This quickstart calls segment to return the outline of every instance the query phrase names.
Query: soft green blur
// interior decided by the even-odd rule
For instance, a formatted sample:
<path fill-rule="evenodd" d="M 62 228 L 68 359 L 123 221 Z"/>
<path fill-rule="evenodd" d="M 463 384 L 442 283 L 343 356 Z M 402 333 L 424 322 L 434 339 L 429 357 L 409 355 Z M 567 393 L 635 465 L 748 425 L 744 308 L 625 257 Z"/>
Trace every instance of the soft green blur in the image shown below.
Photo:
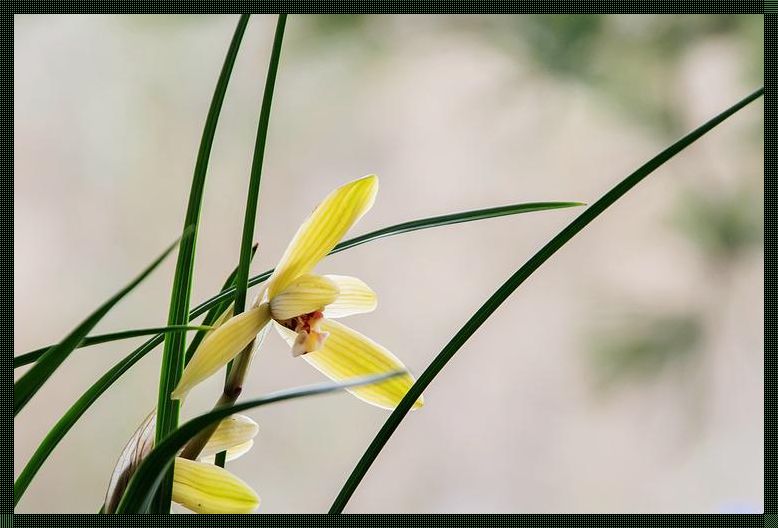
<path fill-rule="evenodd" d="M 763 106 L 760 101 L 741 112 L 649 178 L 549 261 L 477 332 L 425 394 L 426 406 L 404 421 L 350 502 L 348 512 L 714 512 L 764 509 Z M 382 178 L 378 201 L 352 234 L 419 217 L 525 201 L 594 200 L 653 154 L 763 83 L 763 16 L 297 16 L 289 17 L 274 101 L 258 214 L 255 274 L 275 264 L 299 224 L 329 189 L 373 171 Z M 138 271 L 180 231 L 202 124 L 236 17 L 222 16 L 16 16 L 14 34 L 14 308 L 15 355 L 57 340 Z M 318 270 L 361 276 L 379 293 L 379 309 L 347 322 L 393 351 L 418 374 L 488 295 L 578 212 L 570 209 L 457 225 L 383 240 L 330 257 Z M 267 407 L 251 415 L 261 424 L 254 450 L 228 466 L 263 497 L 259 513 L 324 512 L 387 414 L 346 394 Z M 193 302 L 213 295 L 237 261 L 252 149 L 275 17 L 253 16 L 236 65 L 214 144 L 198 245 Z M 56 450 L 17 507 L 17 512 L 94 512 L 99 508 L 116 456 L 155 402 L 161 351 L 150 354 L 93 407 Z M 15 421 L 15 475 L 51 426 L 90 383 L 140 342 L 136 340 L 77 350 Z M 165 324 L 173 266 L 170 262 L 102 321 L 96 333 Z M 253 365 L 245 397 L 323 379 L 276 338 L 269 338 Z M 191 417 L 209 408 L 221 385 L 217 376 L 192 393 L 183 412 Z"/>

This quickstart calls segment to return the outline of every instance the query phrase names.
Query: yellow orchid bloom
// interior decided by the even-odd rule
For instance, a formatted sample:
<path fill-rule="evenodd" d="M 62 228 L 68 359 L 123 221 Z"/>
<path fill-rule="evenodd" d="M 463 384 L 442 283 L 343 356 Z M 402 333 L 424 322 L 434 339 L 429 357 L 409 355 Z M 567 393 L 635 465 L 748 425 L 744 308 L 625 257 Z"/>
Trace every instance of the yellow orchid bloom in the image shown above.
<path fill-rule="evenodd" d="M 237 458 L 249 450 L 253 444 L 253 438 L 258 434 L 259 428 L 258 424 L 246 415 L 235 414 L 223 419 L 210 437 L 200 453 L 198 460 L 207 461 L 219 452 L 226 451 L 228 460 Z"/>
<path fill-rule="evenodd" d="M 229 461 L 246 453 L 253 444 L 253 438 L 258 434 L 258 425 L 248 416 L 236 414 L 222 420 L 203 449 L 197 461 L 176 457 L 174 466 L 173 501 L 193 511 L 201 513 L 250 513 L 260 504 L 257 494 L 244 482 L 229 472 L 213 464 L 215 454 L 225 450 Z M 104 509 L 105 513 L 114 513 L 130 479 L 140 464 L 153 448 L 157 412 L 152 410 L 125 446 L 118 460 L 107 489 Z"/>
<path fill-rule="evenodd" d="M 333 319 L 373 311 L 377 304 L 376 295 L 366 284 L 357 278 L 339 275 L 315 275 L 310 272 L 335 246 L 355 223 L 371 208 L 378 190 L 378 177 L 370 175 L 343 185 L 329 194 L 297 231 L 269 280 L 263 302 L 251 310 L 228 321 L 205 339 L 185 370 L 173 397 L 180 399 L 197 383 L 215 372 L 239 353 L 268 322 L 273 321 L 273 325 L 291 345 L 293 357 L 300 356 L 329 378 L 336 381 L 406 369 L 398 358 L 373 341 Z M 348 389 L 356 397 L 377 406 L 393 410 L 415 381 L 409 373 L 373 385 Z M 413 409 L 423 406 L 423 396 L 414 403 Z"/>
<path fill-rule="evenodd" d="M 175 461 L 174 478 L 172 496 L 173 501 L 197 513 L 251 513 L 259 506 L 259 498 L 252 488 L 236 476 L 221 467 L 206 463 L 177 457 Z"/>
<path fill-rule="evenodd" d="M 171 394 L 171 398 L 182 400 L 194 386 L 215 373 L 241 352 L 248 345 L 253 341 L 270 320 L 270 313 L 268 303 L 263 303 L 231 318 L 207 334 L 184 370 L 177 386 Z"/>
<path fill-rule="evenodd" d="M 227 451 L 227 460 L 232 460 L 245 454 L 253 445 L 253 438 L 258 432 L 258 425 L 249 417 L 237 414 L 222 420 L 202 451 L 197 461 L 176 457 L 175 464 L 172 497 L 173 501 L 197 513 L 251 513 L 259 506 L 259 498 L 252 488 L 240 479 L 221 467 L 213 465 L 215 454 L 221 451 Z"/>

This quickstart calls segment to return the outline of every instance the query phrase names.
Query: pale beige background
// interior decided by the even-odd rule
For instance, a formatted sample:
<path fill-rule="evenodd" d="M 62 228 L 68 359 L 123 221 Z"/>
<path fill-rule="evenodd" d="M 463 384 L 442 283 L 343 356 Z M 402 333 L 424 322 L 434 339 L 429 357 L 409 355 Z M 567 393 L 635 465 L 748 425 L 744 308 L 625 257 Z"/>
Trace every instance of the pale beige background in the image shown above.
<path fill-rule="evenodd" d="M 426 392 L 427 407 L 406 418 L 348 505 L 348 512 L 690 512 L 763 510 L 763 256 L 761 228 L 763 165 L 763 104 L 759 100 L 648 178 L 541 268 L 475 334 Z M 603 17 L 599 18 L 378 16 L 355 19 L 290 16 L 273 107 L 256 233 L 261 249 L 252 270 L 263 271 L 277 260 L 301 220 L 332 187 L 373 171 L 381 176 L 380 198 L 352 234 L 415 218 L 525 200 L 594 200 L 664 146 L 762 84 L 762 17 Z M 15 354 L 56 341 L 146 265 L 181 229 L 195 156 L 210 97 L 237 17 L 233 16 L 24 16 L 15 18 L 14 116 L 15 120 Z M 319 270 L 360 276 L 380 294 L 379 311 L 349 319 L 349 324 L 390 348 L 418 374 L 501 282 L 578 213 L 573 209 L 484 221 L 405 235 L 372 243 L 327 259 Z M 251 413 L 262 428 L 254 451 L 229 466 L 263 496 L 259 512 L 324 512 L 387 414 L 344 394 L 281 404 Z M 193 299 L 196 303 L 214 293 L 236 261 L 256 122 L 275 18 L 252 17 L 230 86 L 215 141 L 203 208 Z M 98 510 L 114 460 L 132 432 L 156 401 L 160 350 L 151 353 L 94 405 L 54 453 L 17 508 L 18 512 L 92 512 Z M 130 341 L 77 351 L 16 419 L 14 452 L 17 475 L 51 425 L 93 380 L 137 345 Z M 99 325 L 101 332 L 165 323 L 174 258 L 170 260 Z M 323 379 L 273 336 L 254 365 L 245 397 Z M 695 231 L 679 229 L 679 212 L 708 196 L 755 220 L 731 238 L 723 221 L 723 251 L 700 244 L 721 210 L 710 206 Z M 701 320 L 696 339 L 678 353 L 663 345 L 666 323 L 636 335 L 640 320 L 675 316 Z M 207 409 L 219 388 L 216 378 L 193 393 L 184 413 L 191 416 Z M 668 357 L 658 366 L 641 358 L 642 341 L 661 343 L 648 350 Z M 623 339 L 638 341 L 634 362 L 618 363 Z M 596 380 L 614 364 L 622 374 L 606 386 Z M 617 353 L 594 361 L 609 345 Z"/>

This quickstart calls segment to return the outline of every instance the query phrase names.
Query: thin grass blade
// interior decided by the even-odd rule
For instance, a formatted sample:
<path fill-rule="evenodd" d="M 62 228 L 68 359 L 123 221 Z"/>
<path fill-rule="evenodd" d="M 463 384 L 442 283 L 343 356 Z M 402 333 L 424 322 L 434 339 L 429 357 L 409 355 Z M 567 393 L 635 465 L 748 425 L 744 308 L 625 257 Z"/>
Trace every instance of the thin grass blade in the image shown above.
<path fill-rule="evenodd" d="M 57 422 L 44 438 L 14 483 L 14 504 L 17 504 L 42 465 L 54 449 L 85 412 L 106 390 L 135 364 L 147 354 L 163 342 L 164 334 L 158 334 L 136 349 L 110 369 L 89 388 L 68 410 Z M 214 323 L 229 304 L 229 300 L 207 306 L 201 305 L 195 308 L 190 314 L 190 319 L 206 313 L 204 324 L 209 325 Z M 190 358 L 200 341 L 207 331 L 199 331 L 188 347 L 187 354 Z M 233 286 L 237 268 L 231 272 L 221 289 L 224 290 Z M 256 253 L 255 246 L 252 256 Z"/>
<path fill-rule="evenodd" d="M 536 253 L 507 280 L 474 314 L 455 335 L 424 371 L 380 429 L 348 478 L 329 510 L 330 514 L 341 513 L 355 490 L 374 461 L 417 399 L 449 361 L 471 336 L 511 294 L 547 260 L 598 216 L 646 177 L 725 120 L 764 94 L 762 87 L 677 141 L 641 166 L 590 206 Z"/>
<path fill-rule="evenodd" d="M 215 134 L 226 91 L 238 51 L 249 19 L 249 15 L 241 15 L 228 50 L 211 102 L 205 124 L 195 166 L 184 225 L 184 229 L 194 229 L 194 236 L 186 243 L 181 245 L 173 283 L 168 321 L 168 325 L 185 325 L 189 323 L 190 298 L 194 268 L 194 261 L 198 227 L 208 164 Z M 166 334 L 161 368 L 157 407 L 158 413 L 156 433 L 156 442 L 160 441 L 178 426 L 180 401 L 170 399 L 170 394 L 177 385 L 184 367 L 185 357 L 185 339 L 182 333 Z M 161 487 L 155 509 L 155 513 L 169 513 L 172 490 L 173 473 L 171 468 Z"/>
<path fill-rule="evenodd" d="M 143 513 L 148 509 L 156 489 L 160 485 L 164 473 L 180 449 L 201 430 L 235 413 L 270 404 L 287 400 L 329 393 L 352 387 L 373 384 L 405 373 L 405 370 L 376 376 L 362 377 L 340 383 L 329 382 L 275 392 L 260 398 L 217 409 L 193 419 L 186 423 L 157 445 L 141 464 L 133 476 L 120 502 L 117 513 Z"/>
<path fill-rule="evenodd" d="M 76 348 L 82 348 L 115 341 L 150 335 L 163 334 L 170 332 L 205 331 L 211 330 L 211 327 L 202 325 L 198 326 L 174 325 L 176 326 L 155 327 L 129 330 L 86 337 Z M 50 345 L 14 357 L 13 364 L 14 369 L 35 362 L 55 345 Z"/>
<path fill-rule="evenodd" d="M 379 229 L 339 243 L 328 255 L 332 255 L 340 252 L 366 243 L 396 235 L 437 227 L 518 214 L 583 206 L 587 204 L 580 202 L 527 202 L 450 214 L 425 218 L 401 223 Z M 234 299 L 235 289 L 231 288 L 203 302 L 203 305 L 210 306 L 211 303 Z M 249 279 L 249 287 L 263 283 L 271 276 L 274 270 L 271 269 Z"/>
<path fill-rule="evenodd" d="M 236 278 L 235 315 L 242 313 L 245 307 L 251 257 L 251 251 L 256 220 L 263 163 L 273 96 L 287 16 L 286 14 L 279 14 L 264 89 L 252 162 L 242 235 L 239 264 Z"/>
<path fill-rule="evenodd" d="M 126 286 L 102 305 L 60 342 L 46 351 L 29 371 L 22 375 L 18 381 L 14 383 L 14 415 L 18 414 L 46 381 L 67 358 L 74 349 L 78 347 L 87 335 L 108 312 L 125 296 L 141 283 L 150 273 L 154 271 L 179 243 L 177 241 L 167 249 L 139 275 Z M 186 231 L 180 243 L 184 243 L 190 237 Z"/>
<path fill-rule="evenodd" d="M 48 433 L 35 452 L 14 484 L 15 503 L 17 503 L 44 462 L 66 434 L 95 401 L 116 381 L 134 365 L 163 341 L 163 335 L 157 335 L 129 354 L 108 371 L 78 399 Z M 375 240 L 403 233 L 452 224 L 538 211 L 581 206 L 578 202 L 540 202 L 517 204 L 469 211 L 433 217 L 406 222 L 380 229 L 353 239 L 346 240 L 334 248 L 331 254 L 346 250 Z M 208 312 L 203 324 L 209 325 L 213 323 L 233 299 L 235 289 L 231 286 L 223 288 L 221 293 L 203 302 L 191 311 L 190 320 Z M 253 286 L 261 283 L 269 278 L 273 270 L 269 270 L 250 279 L 249 284 Z M 191 357 L 200 333 L 197 334 L 190 345 L 187 356 Z M 233 271 L 233 278 L 237 270 Z"/>
<path fill-rule="evenodd" d="M 235 286 L 236 290 L 234 302 L 234 314 L 237 315 L 243 312 L 245 308 L 249 274 L 250 256 L 257 214 L 258 202 L 264 156 L 273 96 L 287 16 L 279 13 L 275 33 L 262 100 L 251 170 L 241 242 L 239 263 Z M 225 390 L 229 379 L 229 374 L 234 361 L 242 362 L 248 360 L 248 355 L 253 354 L 253 347 L 249 346 L 234 360 L 227 365 L 225 383 Z M 226 461 L 226 453 L 220 452 L 215 457 L 216 465 L 224 468 Z"/>

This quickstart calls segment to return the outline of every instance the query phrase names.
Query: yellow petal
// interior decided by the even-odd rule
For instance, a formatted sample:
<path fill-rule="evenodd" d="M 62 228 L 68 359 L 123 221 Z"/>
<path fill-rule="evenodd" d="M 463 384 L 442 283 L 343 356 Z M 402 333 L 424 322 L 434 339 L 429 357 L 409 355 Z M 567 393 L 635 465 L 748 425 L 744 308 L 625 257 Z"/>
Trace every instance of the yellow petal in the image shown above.
<path fill-rule="evenodd" d="M 323 310 L 325 306 L 331 303 L 338 297 L 339 291 L 335 283 L 329 279 L 322 276 L 311 274 L 305 274 L 296 278 L 270 301 L 271 314 L 274 319 L 282 321 L 301 315 Z"/>
<path fill-rule="evenodd" d="M 339 293 L 337 297 L 332 303 L 327 305 L 324 311 L 325 318 L 338 318 L 361 313 L 366 313 L 375 310 L 377 303 L 377 296 L 374 291 L 367 286 L 364 282 L 357 278 L 348 276 L 336 275 L 325 275 L 326 278 L 330 280 L 337 286 Z"/>
<path fill-rule="evenodd" d="M 369 210 L 373 203 L 378 189 L 378 178 L 374 175 L 370 175 L 344 185 L 330 193 L 298 230 L 285 252 L 268 283 L 268 295 L 271 300 L 282 291 L 296 278 L 312 270 L 316 265 L 340 240 L 358 219 Z"/>
<path fill-rule="evenodd" d="M 239 458 L 250 450 L 254 444 L 254 440 L 249 440 L 243 443 L 233 446 L 226 450 L 226 456 L 224 460 L 229 461 Z M 199 461 L 211 464 L 215 463 L 216 453 L 205 456 L 198 456 Z"/>
<path fill-rule="evenodd" d="M 330 333 L 320 349 L 301 356 L 310 364 L 334 381 L 342 381 L 358 377 L 373 375 L 406 369 L 402 362 L 390 352 L 370 339 L 338 322 L 324 319 L 321 324 L 321 331 Z M 416 380 L 409 373 L 371 385 L 346 389 L 358 398 L 368 403 L 387 409 L 394 409 Z M 275 323 L 274 326 L 292 347 L 296 338 L 296 333 Z M 423 406 L 423 395 L 414 403 L 413 410 Z"/>
<path fill-rule="evenodd" d="M 197 513 L 251 513 L 259 506 L 259 497 L 246 483 L 226 470 L 217 466 L 176 457 L 175 464 L 172 500 Z"/>
<path fill-rule="evenodd" d="M 267 304 L 263 304 L 232 318 L 208 335 L 202 342 L 184 370 L 178 385 L 171 395 L 172 399 L 183 399 L 190 390 L 196 385 L 216 372 L 242 351 L 251 342 L 270 320 L 270 312 Z"/>
<path fill-rule="evenodd" d="M 214 322 L 211 326 L 212 326 L 214 330 L 210 330 L 206 335 L 210 334 L 216 329 L 221 326 L 230 319 L 231 319 L 234 313 L 234 303 L 230 303 L 228 307 Z"/>
<path fill-rule="evenodd" d="M 232 448 L 245 444 L 257 435 L 259 428 L 256 422 L 247 416 L 236 414 L 222 420 L 200 453 L 200 458 L 204 458 L 222 451 L 228 451 Z"/>

